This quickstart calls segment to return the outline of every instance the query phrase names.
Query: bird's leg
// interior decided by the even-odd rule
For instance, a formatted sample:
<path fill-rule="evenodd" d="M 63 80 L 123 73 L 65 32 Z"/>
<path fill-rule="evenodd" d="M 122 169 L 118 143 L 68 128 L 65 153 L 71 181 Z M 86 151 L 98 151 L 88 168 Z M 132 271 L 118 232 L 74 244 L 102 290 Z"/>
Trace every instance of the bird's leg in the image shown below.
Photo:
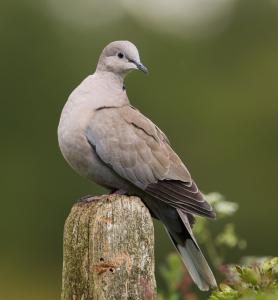
<path fill-rule="evenodd" d="M 93 197 L 91 196 L 93 195 L 86 195 L 84 196 L 83 196 L 76 201 L 77 202 L 87 202 L 88 199 Z"/>
<path fill-rule="evenodd" d="M 110 195 L 127 195 L 127 192 L 121 189 L 113 189 L 112 191 L 111 189 Z"/>

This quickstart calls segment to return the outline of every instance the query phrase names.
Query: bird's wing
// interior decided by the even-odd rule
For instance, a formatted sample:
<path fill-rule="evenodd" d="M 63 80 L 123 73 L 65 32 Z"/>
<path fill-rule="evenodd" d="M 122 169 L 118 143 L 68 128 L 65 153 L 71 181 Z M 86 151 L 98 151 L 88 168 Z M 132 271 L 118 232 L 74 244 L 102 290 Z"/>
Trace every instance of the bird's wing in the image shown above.
<path fill-rule="evenodd" d="M 95 150 L 100 159 L 111 168 L 119 175 L 152 196 L 165 202 L 173 207 L 178 208 L 187 213 L 192 213 L 202 215 L 209 217 L 215 217 L 211 207 L 204 199 L 202 195 L 193 181 L 187 169 L 178 156 L 172 149 L 166 136 L 157 126 L 137 110 L 127 105 L 122 107 L 109 107 L 97 110 L 94 114 L 86 131 L 86 136 L 88 141 Z"/>

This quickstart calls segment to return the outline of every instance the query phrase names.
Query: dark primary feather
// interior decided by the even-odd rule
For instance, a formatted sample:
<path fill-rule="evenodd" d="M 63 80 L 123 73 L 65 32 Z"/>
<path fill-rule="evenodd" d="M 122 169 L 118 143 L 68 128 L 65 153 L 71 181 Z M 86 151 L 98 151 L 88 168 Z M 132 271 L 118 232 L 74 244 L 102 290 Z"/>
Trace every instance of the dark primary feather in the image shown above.
<path fill-rule="evenodd" d="M 184 213 L 191 213 L 211 218 L 215 218 L 215 214 L 213 211 L 211 206 L 207 203 L 198 189 L 193 180 L 191 183 L 185 183 L 180 181 L 172 180 L 164 180 L 148 185 L 145 191 L 154 197 L 159 199 L 169 204 L 170 206 L 181 209 Z"/>

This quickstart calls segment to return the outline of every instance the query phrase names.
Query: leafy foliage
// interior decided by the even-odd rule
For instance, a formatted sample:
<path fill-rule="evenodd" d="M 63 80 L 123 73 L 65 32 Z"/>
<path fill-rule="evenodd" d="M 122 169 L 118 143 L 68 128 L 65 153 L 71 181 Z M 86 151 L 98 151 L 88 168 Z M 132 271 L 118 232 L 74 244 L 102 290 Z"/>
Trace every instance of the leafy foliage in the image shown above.
<path fill-rule="evenodd" d="M 210 300 L 231 300 L 242 299 L 246 300 L 251 299 L 265 300 L 278 299 L 278 285 L 277 281 L 278 267 L 278 257 L 268 258 L 262 260 L 260 259 L 252 258 L 252 263 L 247 265 L 241 266 L 228 266 L 226 273 L 227 284 L 223 283 L 219 285 L 219 289 L 213 292 L 209 299 Z"/>

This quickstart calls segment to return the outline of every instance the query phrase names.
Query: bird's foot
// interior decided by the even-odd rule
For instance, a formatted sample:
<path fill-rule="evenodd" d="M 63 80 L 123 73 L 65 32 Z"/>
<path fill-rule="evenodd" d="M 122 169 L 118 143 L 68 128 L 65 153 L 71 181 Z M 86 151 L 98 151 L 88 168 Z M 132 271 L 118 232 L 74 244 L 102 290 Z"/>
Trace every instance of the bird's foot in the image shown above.
<path fill-rule="evenodd" d="M 100 200 L 107 198 L 107 195 L 103 195 L 95 196 L 88 195 L 84 196 L 80 198 L 75 202 L 78 203 L 82 203 L 80 204 L 84 203 L 82 204 L 86 203 L 89 203 Z"/>
<path fill-rule="evenodd" d="M 127 195 L 127 192 L 121 189 L 114 189 L 116 190 L 112 190 L 110 193 L 110 195 Z"/>
<path fill-rule="evenodd" d="M 91 195 L 87 195 L 85 196 L 84 196 L 80 198 L 75 202 L 80 203 L 88 203 L 93 201 L 96 200 L 95 197 L 94 197 Z"/>

